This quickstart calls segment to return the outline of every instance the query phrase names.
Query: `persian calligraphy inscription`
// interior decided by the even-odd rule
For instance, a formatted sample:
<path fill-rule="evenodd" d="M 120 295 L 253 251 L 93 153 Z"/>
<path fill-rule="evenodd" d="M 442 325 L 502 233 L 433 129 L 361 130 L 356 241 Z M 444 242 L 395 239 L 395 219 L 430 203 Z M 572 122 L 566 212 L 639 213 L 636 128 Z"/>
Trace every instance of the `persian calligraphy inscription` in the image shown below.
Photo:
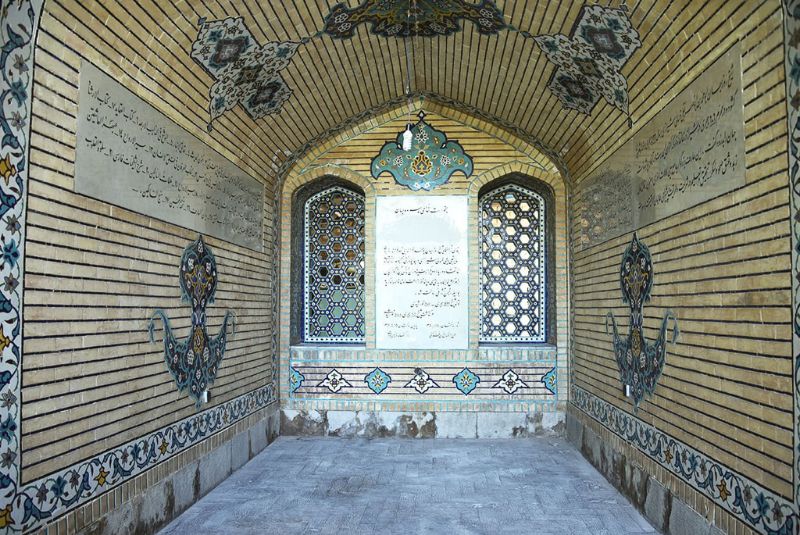
<path fill-rule="evenodd" d="M 263 250 L 262 231 L 264 186 L 232 163 L 90 63 L 84 60 L 81 65 L 75 172 L 75 191 L 152 217 L 257 250 Z"/>
<path fill-rule="evenodd" d="M 468 345 L 468 205 L 466 196 L 420 196 L 377 197 L 376 222 L 376 324 L 377 348 L 382 349 L 466 349 Z"/>
<path fill-rule="evenodd" d="M 577 216 L 576 246 L 579 250 L 626 233 L 745 185 L 745 174 L 741 60 L 740 50 L 737 44 L 718 59 L 593 172 L 577 189 L 574 204 Z"/>

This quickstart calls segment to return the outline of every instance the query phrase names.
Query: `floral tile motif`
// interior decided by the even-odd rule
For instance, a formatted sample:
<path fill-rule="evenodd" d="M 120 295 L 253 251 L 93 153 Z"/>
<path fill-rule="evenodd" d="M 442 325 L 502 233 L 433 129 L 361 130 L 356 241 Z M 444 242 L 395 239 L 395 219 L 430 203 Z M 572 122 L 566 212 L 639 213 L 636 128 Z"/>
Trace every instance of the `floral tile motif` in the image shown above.
<path fill-rule="evenodd" d="M 10 531 L 31 531 L 49 521 L 99 496 L 199 442 L 245 418 L 249 415 L 277 401 L 274 385 L 269 384 L 254 391 L 165 427 L 145 436 L 26 485 L 6 509 L 11 508 L 2 527 Z"/>
<path fill-rule="evenodd" d="M 428 125 L 424 120 L 425 112 L 419 112 L 419 122 L 411 127 L 412 141 L 409 150 L 403 150 L 403 140 L 404 132 L 399 133 L 395 141 L 386 142 L 377 156 L 372 160 L 371 167 L 372 177 L 376 179 L 384 172 L 390 173 L 397 183 L 407 187 L 413 191 L 424 190 L 429 191 L 448 182 L 450 177 L 457 171 L 463 172 L 467 177 L 471 176 L 473 169 L 473 159 L 466 154 L 462 146 L 456 141 L 449 141 L 444 133 Z"/>
<path fill-rule="evenodd" d="M 414 372 L 414 376 L 403 388 L 412 388 L 418 392 L 416 393 L 423 394 L 432 388 L 439 388 L 439 385 L 430 376 L 426 371 L 421 368 L 415 368 Z"/>
<path fill-rule="evenodd" d="M 289 380 L 290 393 L 296 392 L 302 385 L 306 377 L 303 374 L 293 367 L 290 367 Z"/>
<path fill-rule="evenodd" d="M 547 389 L 553 394 L 556 395 L 557 393 L 557 370 L 555 367 L 548 371 L 542 378 L 542 382 Z"/>
<path fill-rule="evenodd" d="M 365 376 L 364 380 L 371 391 L 376 394 L 380 394 L 388 387 L 392 380 L 388 374 L 379 368 L 376 368 Z"/>
<path fill-rule="evenodd" d="M 155 311 L 149 323 L 148 330 L 151 343 L 155 343 L 155 327 L 156 319 L 160 319 L 164 329 L 163 343 L 165 362 L 180 392 L 186 389 L 198 408 L 202 404 L 203 392 L 214 382 L 225 352 L 229 324 L 233 332 L 236 326 L 231 311 L 226 311 L 219 334 L 214 338 L 209 337 L 206 322 L 206 306 L 214 302 L 218 278 L 215 257 L 200 235 L 197 240 L 189 244 L 184 251 L 179 268 L 179 283 L 183 302 L 191 305 L 192 309 L 190 336 L 183 340 L 178 340 L 174 335 L 169 318 L 164 311 L 160 309 Z"/>
<path fill-rule="evenodd" d="M 508 370 L 502 377 L 493 387 L 501 389 L 508 394 L 513 394 L 518 390 L 524 388 L 529 388 L 528 384 L 518 377 L 520 376 L 512 370 Z"/>
<path fill-rule="evenodd" d="M 599 422 L 615 434 L 708 497 L 732 514 L 760 533 L 771 535 L 791 535 L 797 533 L 798 517 L 794 504 L 729 469 L 712 459 L 592 394 L 573 385 L 571 402 L 589 416 Z"/>
<path fill-rule="evenodd" d="M 495 35 L 506 27 L 502 12 L 493 0 L 483 0 L 475 5 L 461 0 L 391 0 L 365 0 L 362 4 L 352 9 L 347 7 L 346 3 L 340 3 L 334 6 L 326 17 L 323 32 L 334 38 L 346 39 L 354 37 L 357 27 L 368 22 L 371 26 L 371 33 L 383 37 L 425 37 L 448 36 L 461 30 L 460 20 L 464 19 L 472 22 L 479 33 L 485 35 Z"/>
<path fill-rule="evenodd" d="M 331 393 L 338 393 L 344 388 L 353 386 L 343 377 L 343 375 L 335 369 L 332 369 L 327 375 L 324 380 L 317 385 L 327 388 Z"/>
<path fill-rule="evenodd" d="M 216 80 L 210 89 L 210 122 L 240 104 L 252 118 L 256 119 L 279 112 L 292 93 L 280 73 L 289 65 L 301 42 L 270 42 L 260 46 L 244 24 L 242 17 L 211 21 L 201 19 L 198 36 L 192 47 L 191 56 Z"/>
<path fill-rule="evenodd" d="M 32 517 L 36 494 L 21 488 L 20 445 L 22 339 L 23 319 L 22 284 L 25 229 L 25 204 L 29 166 L 30 126 L 35 38 L 43 0 L 0 1 L 0 37 L 2 44 L 0 59 L 0 131 L 0 240 L 0 344 L 0 443 L 0 531 L 19 531 L 33 523 Z"/>
<path fill-rule="evenodd" d="M 467 368 L 465 368 L 453 377 L 453 381 L 455 384 L 457 389 L 466 396 L 470 394 L 477 386 L 480 382 L 480 377 Z"/>
<path fill-rule="evenodd" d="M 627 81 L 620 71 L 636 49 L 641 47 L 638 32 L 634 29 L 624 8 L 612 8 L 599 5 L 586 5 L 582 9 L 569 37 L 560 34 L 537 36 L 533 38 L 547 57 L 556 67 L 549 83 L 549 88 L 561 101 L 565 108 L 577 110 L 589 115 L 601 97 L 627 115 L 629 102 Z"/>
<path fill-rule="evenodd" d="M 651 256 L 649 250 L 634 233 L 632 240 L 623 255 L 620 270 L 620 280 L 624 303 L 630 306 L 630 321 L 627 338 L 620 336 L 613 313 L 609 312 L 606 318 L 606 333 L 610 322 L 613 332 L 613 346 L 622 384 L 631 386 L 635 409 L 645 396 L 652 396 L 665 363 L 668 325 L 669 319 L 673 321 L 672 343 L 676 342 L 679 334 L 677 320 L 672 311 L 668 310 L 664 313 L 658 337 L 654 342 L 649 342 L 644 335 L 643 317 L 644 302 L 649 301 L 653 283 L 653 269 Z"/>

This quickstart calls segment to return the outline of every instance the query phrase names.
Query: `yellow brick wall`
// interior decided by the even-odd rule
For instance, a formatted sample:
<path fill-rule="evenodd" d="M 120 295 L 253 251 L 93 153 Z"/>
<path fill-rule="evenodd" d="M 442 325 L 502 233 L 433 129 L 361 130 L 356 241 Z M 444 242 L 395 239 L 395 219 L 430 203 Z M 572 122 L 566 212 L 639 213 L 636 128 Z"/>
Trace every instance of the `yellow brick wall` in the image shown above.
<path fill-rule="evenodd" d="M 210 391 L 210 407 L 260 387 L 271 379 L 272 333 L 273 180 L 267 157 L 250 143 L 239 143 L 241 139 L 253 139 L 249 119 L 219 121 L 213 133 L 207 133 L 204 112 L 208 81 L 199 79 L 187 53 L 184 63 L 175 60 L 172 44 L 143 30 L 144 10 L 139 5 L 106 3 L 87 11 L 87 3 L 75 0 L 48 0 L 39 33 L 34 82 L 24 290 L 24 342 L 22 426 L 23 481 L 30 481 L 102 452 L 197 412 L 189 396 L 179 393 L 164 363 L 163 345 L 148 343 L 147 322 L 156 308 L 165 309 L 179 338 L 187 336 L 192 308 L 180 302 L 178 267 L 183 250 L 198 234 L 73 192 L 80 60 L 92 62 L 184 128 L 266 184 L 263 253 L 206 237 L 216 257 L 219 275 L 216 302 L 208 307 L 209 334 L 218 333 L 225 310 L 232 310 L 237 315 L 237 332 L 230 338 L 220 372 Z M 189 43 L 189 33 L 175 32 Z"/>
<path fill-rule="evenodd" d="M 672 309 L 679 319 L 681 335 L 678 345 L 668 345 L 666 364 L 654 397 L 640 404 L 637 417 L 778 494 L 792 499 L 793 406 L 789 202 L 781 6 L 776 2 L 748 2 L 670 3 L 679 18 L 668 23 L 684 26 L 694 39 L 674 39 L 675 31 L 663 31 L 661 22 L 635 21 L 650 52 L 625 70 L 631 89 L 631 107 L 637 119 L 634 129 L 610 129 L 605 146 L 586 147 L 567 160 L 579 193 L 584 178 L 738 39 L 742 55 L 746 186 L 639 229 L 638 236 L 651 250 L 654 268 L 652 299 L 645 307 L 646 337 L 655 339 L 664 309 Z M 629 309 L 621 300 L 618 265 L 631 237 L 630 233 L 576 252 L 573 258 L 574 304 L 574 375 L 576 385 L 631 413 L 633 405 L 623 396 L 610 336 L 605 333 L 605 314 L 613 311 L 623 333 L 627 329 Z M 652 61 L 660 66 L 657 72 L 645 66 Z M 574 231 L 581 222 L 576 218 L 570 220 Z"/>

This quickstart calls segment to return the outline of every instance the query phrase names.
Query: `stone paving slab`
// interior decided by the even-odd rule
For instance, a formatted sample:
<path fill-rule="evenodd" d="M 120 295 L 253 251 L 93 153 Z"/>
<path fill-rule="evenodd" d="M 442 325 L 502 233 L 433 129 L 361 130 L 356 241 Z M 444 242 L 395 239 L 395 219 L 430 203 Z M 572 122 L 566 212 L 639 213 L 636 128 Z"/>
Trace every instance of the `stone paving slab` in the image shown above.
<path fill-rule="evenodd" d="M 309 438 L 281 437 L 161 531 L 161 535 L 252 534 L 461 534 L 612 535 L 658 533 L 567 441 L 556 437 L 499 440 L 449 439 L 430 440 Z"/>

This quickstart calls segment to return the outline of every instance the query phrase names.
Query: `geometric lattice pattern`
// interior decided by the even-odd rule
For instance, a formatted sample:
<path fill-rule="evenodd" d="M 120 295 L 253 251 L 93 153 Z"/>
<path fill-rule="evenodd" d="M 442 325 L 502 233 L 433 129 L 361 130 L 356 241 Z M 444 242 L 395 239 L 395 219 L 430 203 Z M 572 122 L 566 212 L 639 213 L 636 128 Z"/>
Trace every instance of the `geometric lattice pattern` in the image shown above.
<path fill-rule="evenodd" d="M 305 204 L 304 342 L 364 342 L 364 196 L 340 187 L 331 187 L 311 197 Z"/>
<path fill-rule="evenodd" d="M 481 262 L 482 267 L 481 322 L 480 342 L 544 342 L 546 337 L 545 314 L 545 206 L 544 199 L 536 193 L 516 185 L 508 185 L 496 189 L 482 196 L 480 202 Z"/>

